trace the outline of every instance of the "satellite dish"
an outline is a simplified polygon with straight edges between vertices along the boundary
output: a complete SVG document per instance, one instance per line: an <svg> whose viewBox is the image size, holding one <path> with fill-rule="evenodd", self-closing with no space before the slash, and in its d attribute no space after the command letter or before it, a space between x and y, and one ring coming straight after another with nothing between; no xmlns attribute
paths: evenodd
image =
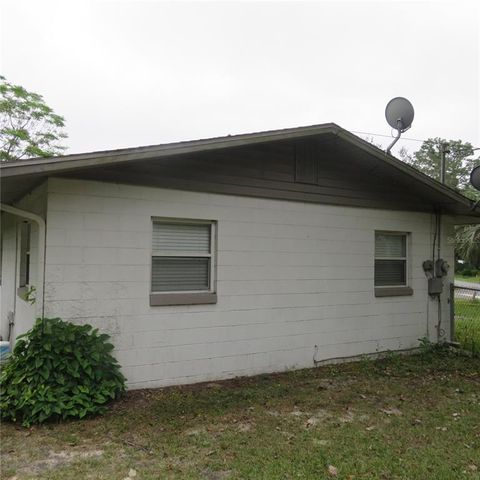
<svg viewBox="0 0 480 480"><path fill-rule="evenodd" d="M470 175L470 182L473 187L478 190L480 190L480 165L473 169Z"/></svg>
<svg viewBox="0 0 480 480"><path fill-rule="evenodd" d="M388 123L391 127L397 130L397 136L387 149L386 152L390 154L391 149L401 136L401 134L410 128L414 117L414 110L410 101L403 97L396 97L391 100L388 103L385 110L385 116Z"/></svg>
<svg viewBox="0 0 480 480"><path fill-rule="evenodd" d="M414 109L410 101L403 97L396 97L388 102L385 111L386 120L391 127L402 132L402 133L411 127L414 117Z"/></svg>

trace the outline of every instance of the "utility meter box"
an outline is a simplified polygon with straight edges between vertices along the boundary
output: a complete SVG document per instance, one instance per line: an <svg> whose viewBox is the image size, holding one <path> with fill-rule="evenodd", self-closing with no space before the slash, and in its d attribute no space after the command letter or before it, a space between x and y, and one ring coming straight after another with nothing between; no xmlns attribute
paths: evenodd
<svg viewBox="0 0 480 480"><path fill-rule="evenodd" d="M443 279L441 278L431 278L429 279L428 280L428 294L432 296L437 296L441 294L443 290Z"/></svg>
<svg viewBox="0 0 480 480"><path fill-rule="evenodd" d="M435 276L438 277L442 277L446 276L450 267L448 263L444 260L440 258L436 260L435 265Z"/></svg>

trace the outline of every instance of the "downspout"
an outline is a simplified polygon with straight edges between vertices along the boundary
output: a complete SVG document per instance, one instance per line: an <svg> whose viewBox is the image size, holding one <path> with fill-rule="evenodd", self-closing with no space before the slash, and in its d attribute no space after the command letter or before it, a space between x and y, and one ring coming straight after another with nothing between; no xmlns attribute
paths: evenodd
<svg viewBox="0 0 480 480"><path fill-rule="evenodd" d="M37 260L38 266L37 270L38 274L38 285L36 285L37 292L36 299L36 307L37 317L44 318L44 301L45 297L44 293L45 289L45 262L46 240L46 221L40 216L31 212L27 211L8 205L0 204L0 210L4 211L13 215L21 217L35 222L38 226L38 258Z"/></svg>

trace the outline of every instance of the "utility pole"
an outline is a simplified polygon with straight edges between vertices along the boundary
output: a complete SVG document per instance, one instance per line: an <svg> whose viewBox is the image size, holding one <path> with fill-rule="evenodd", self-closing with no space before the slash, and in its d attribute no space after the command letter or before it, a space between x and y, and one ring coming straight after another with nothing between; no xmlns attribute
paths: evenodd
<svg viewBox="0 0 480 480"><path fill-rule="evenodd" d="M446 176L446 154L451 152L448 148L449 143L442 143L440 147L441 161L441 171L440 180L442 184L445 184Z"/></svg>

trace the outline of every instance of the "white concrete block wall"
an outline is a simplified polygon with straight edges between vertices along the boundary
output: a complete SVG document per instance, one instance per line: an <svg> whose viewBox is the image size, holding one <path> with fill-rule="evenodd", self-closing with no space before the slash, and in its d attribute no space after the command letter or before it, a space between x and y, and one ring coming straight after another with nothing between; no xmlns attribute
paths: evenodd
<svg viewBox="0 0 480 480"><path fill-rule="evenodd" d="M115 351L131 388L147 387L186 383L295 368L313 366L313 356L318 360L413 347L428 331L432 339L436 338L437 303L429 300L422 261L431 257L433 222L430 214L339 207L313 204L62 179L50 179L48 185L48 214L46 268L46 314L83 323L90 323L112 335ZM167 306L149 307L152 216L218 221L217 283L218 303L213 305ZM374 230L411 231L411 284L414 296L378 298L374 297ZM446 222L442 241L446 259L453 265L453 246L446 241L450 226ZM448 304L444 301L444 323L448 316Z"/></svg>

